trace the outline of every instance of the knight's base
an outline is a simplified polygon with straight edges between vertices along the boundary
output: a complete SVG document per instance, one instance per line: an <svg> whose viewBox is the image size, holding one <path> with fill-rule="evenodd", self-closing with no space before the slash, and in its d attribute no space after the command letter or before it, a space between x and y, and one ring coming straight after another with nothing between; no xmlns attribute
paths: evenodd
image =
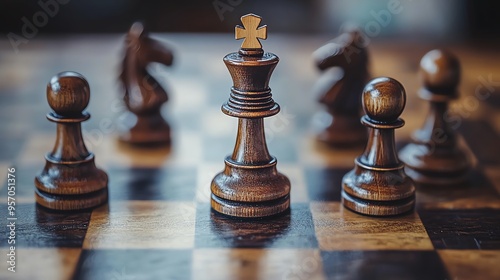
<svg viewBox="0 0 500 280"><path fill-rule="evenodd" d="M135 115L129 112L127 112L123 117L122 127L119 137L120 141L134 145L144 146L151 145L159 146L160 145L170 145L171 142L170 127L160 114L142 115Z"/></svg>
<svg viewBox="0 0 500 280"><path fill-rule="evenodd" d="M320 142L328 145L334 147L342 148L347 147L353 147L362 146L366 144L367 138L367 128L361 124L357 115L351 116L345 116L340 115L332 117L330 125L323 127L321 132L318 134L317 139Z"/></svg>

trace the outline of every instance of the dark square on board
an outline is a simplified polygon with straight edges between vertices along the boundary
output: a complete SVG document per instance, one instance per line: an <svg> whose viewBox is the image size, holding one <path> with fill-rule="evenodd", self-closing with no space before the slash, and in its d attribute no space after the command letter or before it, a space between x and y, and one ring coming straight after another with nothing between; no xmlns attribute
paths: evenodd
<svg viewBox="0 0 500 280"><path fill-rule="evenodd" d="M301 203L292 203L291 210L276 217L260 219L243 220L224 216L210 209L210 205L206 204L198 205L196 218L195 243L195 248L318 248L318 243L316 237L311 213L307 204Z"/></svg>

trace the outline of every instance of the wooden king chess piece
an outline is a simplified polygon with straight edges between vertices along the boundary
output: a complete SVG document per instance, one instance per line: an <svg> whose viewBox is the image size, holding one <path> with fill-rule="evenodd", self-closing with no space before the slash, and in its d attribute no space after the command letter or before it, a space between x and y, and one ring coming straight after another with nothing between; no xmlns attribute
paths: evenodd
<svg viewBox="0 0 500 280"><path fill-rule="evenodd" d="M222 111L227 115L239 118L236 144L232 155L225 158L225 169L214 177L211 186L212 195L211 205L214 210L229 216L251 218L270 216L284 212L289 209L290 201L290 182L287 177L279 173L276 168L277 160L269 154L264 133L263 118L277 114L280 109L278 104L272 99L271 90L268 85L271 75L279 60L275 54L264 52L258 38L266 39L267 26L258 27L262 19L258 16L251 14L241 17L244 27L236 26L236 39L245 38L238 53L230 53L223 59L231 75L233 82L229 100L222 107Z"/></svg>
<svg viewBox="0 0 500 280"><path fill-rule="evenodd" d="M35 179L35 195L37 203L47 208L57 210L80 210L95 207L106 202L108 197L107 187L108 177L106 173L95 166L94 159L94 154L88 151L82 138L81 123L91 117L85 110L89 102L90 96L89 84L83 76L75 72L63 72L52 78L47 86L47 99L52 111L47 116L48 120L57 123L57 137L53 150L46 155L46 164L44 169Z"/></svg>
<svg viewBox="0 0 500 280"><path fill-rule="evenodd" d="M138 145L153 145L170 144L171 137L170 132L170 127L161 114L161 105L169 100L166 92L153 76L148 73L147 66L152 62L157 62L167 66L172 64L173 58L172 52L157 41L150 38L141 23L136 22L132 26L126 37L126 48L125 55L122 66L122 72L120 76L120 80L124 88L124 101L129 111L122 117L125 128L123 128L119 138L122 141Z"/></svg>
<svg viewBox="0 0 500 280"><path fill-rule="evenodd" d="M326 80L320 80L318 88L329 88L322 95L319 102L327 106L327 112L331 118L328 124L318 136L318 140L335 147L339 147L363 145L366 141L367 137L367 129L361 124L359 120L361 116L361 97L362 91L369 77L368 68L368 53L365 47L359 30L355 28L346 28L341 35L314 52L313 56L319 69L325 72L323 75L335 75ZM341 73L337 72L327 71L333 68L338 68L343 69Z"/></svg>
<svg viewBox="0 0 500 280"><path fill-rule="evenodd" d="M369 128L369 138L364 153L355 159L355 168L344 176L342 183L342 203L346 208L362 214L377 216L384 216L395 215L407 212L413 209L415 202L415 189L413 181L404 173L404 165L399 160L396 153L394 129L404 126L404 121L399 118L404 109L406 101L406 95L403 86L397 81L390 78L382 77L373 80L367 84L362 95L363 107L366 115L362 117L362 123Z"/></svg>
<svg viewBox="0 0 500 280"><path fill-rule="evenodd" d="M460 78L460 67L458 59L451 53L441 50L432 50L423 57L420 64L421 75L424 86L420 89L419 94L422 99L429 101L430 107L424 126L413 134L413 142L409 144L400 151L399 157L406 165L406 172L416 182L422 185L456 186L465 183L471 165L466 153L457 144L457 136L446 120L446 115L448 111L448 103L452 100L458 98L457 88Z"/></svg>

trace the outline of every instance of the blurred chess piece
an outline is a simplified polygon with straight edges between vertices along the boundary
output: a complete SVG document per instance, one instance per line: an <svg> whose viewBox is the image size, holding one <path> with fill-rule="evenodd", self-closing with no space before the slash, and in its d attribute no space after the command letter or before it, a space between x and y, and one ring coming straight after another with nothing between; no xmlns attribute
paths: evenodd
<svg viewBox="0 0 500 280"><path fill-rule="evenodd" d="M318 83L317 88L324 90L326 87L326 92L322 93L319 102L327 106L327 112L331 118L326 126L318 136L318 140L333 146L339 147L363 145L366 141L367 135L367 130L359 121L361 114L361 97L362 91L369 77L368 68L368 53L365 47L359 29L352 28L345 28L342 34L314 52L313 56L317 66L329 79L320 79ZM339 67L342 71L332 71Z"/></svg>
<svg viewBox="0 0 500 280"><path fill-rule="evenodd" d="M162 104L168 101L168 96L166 92L153 76L148 73L147 66L154 61L168 66L172 64L173 58L172 52L158 41L151 39L141 23L136 22L131 27L126 37L125 46L125 55L122 66L122 72L120 76L120 80L124 89L124 94L123 98L128 110L122 118L124 127L120 134L120 140L128 143L140 145L147 145L170 144L170 127L161 114L161 110Z"/></svg>
<svg viewBox="0 0 500 280"><path fill-rule="evenodd" d="M458 185L464 183L471 165L464 150L457 145L457 136L446 120L449 102L459 97L457 89L460 79L460 67L458 59L452 54L443 50L432 50L422 57L420 69L423 85L419 92L420 98L429 102L430 106L429 112L422 128L413 133L413 141L401 150L399 154L400 158L406 165L406 173L417 182L424 185Z"/></svg>

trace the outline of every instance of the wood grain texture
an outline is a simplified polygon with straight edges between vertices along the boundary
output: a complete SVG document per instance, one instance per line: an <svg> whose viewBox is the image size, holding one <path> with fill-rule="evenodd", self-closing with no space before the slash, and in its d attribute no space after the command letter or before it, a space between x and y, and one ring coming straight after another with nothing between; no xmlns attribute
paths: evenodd
<svg viewBox="0 0 500 280"><path fill-rule="evenodd" d="M28 203L18 203L16 206L16 248L81 248L83 243L90 220L91 211L66 212L54 211L40 206L32 202ZM5 234L0 237L1 246L8 246L8 235ZM1 226L7 228L6 223ZM7 204L3 205L7 210Z"/></svg>
<svg viewBox="0 0 500 280"><path fill-rule="evenodd" d="M315 235L314 227L310 211L307 203L295 203L291 205L290 210L275 217L250 219L242 218L235 218L220 214L214 211L209 211L209 205L198 204L196 219L196 233L195 248L317 248L318 244Z"/></svg>
<svg viewBox="0 0 500 280"><path fill-rule="evenodd" d="M432 244L417 213L410 213L402 216L378 218L373 218L356 214L343 208L339 202L315 202L310 205L312 213L319 245L322 250L337 251L349 250L353 251L360 250L433 250Z"/></svg>
<svg viewBox="0 0 500 280"><path fill-rule="evenodd" d="M17 250L17 258L31 265L27 266L18 266L15 273L5 270L0 271L0 279L6 279L18 280L25 279L41 280L43 279L64 280L71 279L74 274L80 256L81 250L80 248L23 248Z"/></svg>
<svg viewBox="0 0 500 280"><path fill-rule="evenodd" d="M58 210L81 210L95 207L106 202L108 197L107 190L108 177L106 173L95 166L93 154L88 151L85 145L81 131L81 122L89 119L90 115L83 111L89 103L90 95L89 84L83 76L75 72L62 72L53 77L47 85L47 100L53 111L46 116L49 120L57 123L57 133L56 142L52 151L46 155L46 163L44 169L35 179L36 190L35 195L37 203L47 208Z"/></svg>
<svg viewBox="0 0 500 280"><path fill-rule="evenodd" d="M296 250L286 249L198 249L193 252L193 279L207 279L209 274L210 278L223 280L238 279L324 279L321 257L319 250L305 249ZM212 257L216 254L217 258Z"/></svg>
<svg viewBox="0 0 500 280"><path fill-rule="evenodd" d="M157 248L153 249L113 249L83 250L76 270L72 279L80 280L93 279L190 279L191 272L190 267L190 263L192 263L192 253L190 250L176 249L162 249Z"/></svg>
<svg viewBox="0 0 500 280"><path fill-rule="evenodd" d="M500 279L500 270L498 267L498 263L500 263L500 251L470 250L438 250L438 253L442 260L446 265L449 275L451 279L477 279L479 275L482 279Z"/></svg>
<svg viewBox="0 0 500 280"><path fill-rule="evenodd" d="M467 209L463 210L455 209L446 210L442 209L424 210L419 210L419 214L432 241L435 249L469 249L498 250L500 247L500 227L498 223L500 216L500 209L482 209Z"/></svg>
<svg viewBox="0 0 500 280"><path fill-rule="evenodd" d="M279 60L277 56L271 53L254 54L252 55L241 53L231 53L224 57L224 61L231 75L233 83L229 100L222 107L222 111L227 115L239 118L236 142L232 156L228 156L225 160L225 169L215 176L211 184L211 190L212 194L211 205L214 210L230 216L252 218L273 216L286 211L290 206L290 182L288 178L277 171L277 160L269 154L265 136L263 118L275 115L280 111L279 105L272 98L269 82L271 75Z"/></svg>
<svg viewBox="0 0 500 280"><path fill-rule="evenodd" d="M235 40L244 39L241 46L242 49L261 49L262 46L259 39L267 40L267 25L259 26L262 20L261 17L254 14L248 14L241 17L241 22L243 23L243 27L239 26L235 27Z"/></svg>
<svg viewBox="0 0 500 280"><path fill-rule="evenodd" d="M361 95L369 76L368 69L368 53L365 45L362 43L363 39L360 30L352 28L344 28L339 36L321 47L313 53L313 55L316 65L322 72L322 79L319 80L316 87L321 89L319 102L323 104L327 107L327 112L331 118L328 125L324 128L318 136L318 140L334 147L346 147L359 145L363 146L367 138L367 129L359 122L361 107ZM340 72L328 71L338 67L342 69L341 74ZM329 76L326 80L324 76Z"/></svg>
<svg viewBox="0 0 500 280"><path fill-rule="evenodd" d="M113 109L120 91L116 86L116 67L123 57L118 54L124 37L117 35L77 35L61 38L36 37L14 55L8 40L0 40L0 123L2 147L0 151L0 167L16 166L18 226L19 279L34 279L31 266L42 279L145 279L181 278L213 279L217 277L250 278L307 279L316 277L326 279L468 279L472 271L471 279L498 279L497 251L487 234L498 237L498 217L489 210L500 209L497 149L500 113L493 105L496 92L488 100L480 100L476 111L458 111L464 113L459 130L465 140L465 147L473 152L479 164L465 188L417 189L416 214L379 218L363 216L343 208L340 202L341 176L353 167L355 158L363 153L363 149L337 149L318 144L311 123L319 108L316 100L309 94L318 74L311 58L312 51L330 38L326 37L276 34L268 47L279 52L281 60L273 73L273 97L281 106L281 113L265 120L264 127L268 149L279 161L279 168L292 182L291 211L271 219L241 220L219 215L210 210L210 182L220 169L223 156L232 152L238 121L220 113L220 105L227 100L229 75L220 57L235 44L224 34L155 34L156 38L172 40L179 51L180 61L174 72L154 67L156 77L166 77L172 88L170 108L165 112L173 131L171 145L155 149L140 148L117 141L117 123L105 130L101 124L120 115ZM71 67L86 74L93 92L89 105L93 117L82 125L86 147L96 155L96 164L105 168L109 176L109 202L104 213L92 216L90 211L62 213L35 206L33 192L33 178L45 163L43 155L54 147L56 125L43 119L48 109L45 95L38 86L46 84L47 74ZM372 40L370 44L370 68L374 76L385 75L399 78L407 91L407 103L402 116L406 125L395 132L396 143L410 140L410 134L424 122L427 104L415 94L421 86L417 77L421 56L429 50L425 43ZM463 96L455 109L461 109L480 84L483 97L488 91L490 84L483 85L477 77L496 80L500 54L496 48L489 51L478 47L448 44L448 48L459 56L464 69L460 89ZM449 260L436 249L418 249L429 245L421 240L422 225L427 229L427 238L437 242L444 238L446 242L453 252L461 255ZM189 230L195 242L178 242L182 248L174 248L169 237ZM77 262L64 262L60 250L83 250ZM186 202L197 211L185 224L172 215L191 213L191 208L183 208ZM327 207L316 212L314 202L336 202L336 212ZM1 208L6 209L7 184L2 180L0 191ZM96 248L81 249L86 237L92 237ZM477 211L476 215L448 214L449 210ZM8 235L0 234L0 246L5 253ZM337 235L346 236L335 244L326 242ZM345 246L345 250L321 250L325 244L334 248ZM0 226L5 229L5 219L0 219ZM93 227L94 216L100 227ZM75 271L73 276L67 276L66 271ZM429 216L444 217L433 221ZM481 241L481 251L474 239ZM434 210L428 216L423 210ZM5 180L6 168L0 175ZM33 253L39 249L48 253ZM456 263L460 257L466 263ZM387 230L382 227L389 220ZM87 234L89 223L93 229Z"/></svg>
<svg viewBox="0 0 500 280"><path fill-rule="evenodd" d="M93 212L86 237L83 246L86 249L121 248L151 248L180 249L193 247L194 239L195 207L193 203L184 202L165 202L157 201L153 202L145 201L135 201L133 202L117 202L100 208Z"/></svg>
<svg viewBox="0 0 500 280"><path fill-rule="evenodd" d="M415 187L413 181L403 172L404 165L399 161L396 152L394 129L401 127L405 124L399 117L403 111L406 103L406 94L402 85L392 78L382 77L373 80L366 85L362 97L364 110L366 114L362 119L362 123L369 128L369 137L364 153L355 160L355 168L344 176L342 183L342 202L344 206L356 212L368 215L379 216L386 216L402 214L413 209L415 201Z"/></svg>
<svg viewBox="0 0 500 280"><path fill-rule="evenodd" d="M457 143L456 134L452 128L455 124L451 121L453 117L448 108L448 103L453 99L458 98L457 86L460 80L460 66L457 57L447 51L439 50L432 50L423 57L420 63L420 71L424 85L419 94L421 98L428 101L430 105L429 112L422 128L414 133L413 142L400 151L400 158L406 165L407 174L416 182L423 185L446 186L458 186L465 183L471 164L464 150Z"/></svg>
<svg viewBox="0 0 500 280"><path fill-rule="evenodd" d="M322 252L323 261L332 265L325 264L325 273L328 279L353 279L357 280L368 279L384 280L389 278L392 279L408 279L412 280L427 279L450 279L446 270L443 266L438 254L434 251L327 251L329 252Z"/></svg>

